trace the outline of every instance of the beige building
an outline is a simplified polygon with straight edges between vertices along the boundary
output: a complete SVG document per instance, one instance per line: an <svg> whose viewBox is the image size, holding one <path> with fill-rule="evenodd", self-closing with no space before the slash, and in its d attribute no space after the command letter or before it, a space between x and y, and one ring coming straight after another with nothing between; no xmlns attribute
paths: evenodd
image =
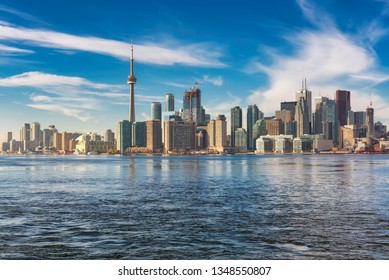
<svg viewBox="0 0 389 280"><path fill-rule="evenodd" d="M341 140L342 145L342 149L343 148L350 150L353 150L355 147L355 140L357 133L357 126L353 125L346 125L341 128L341 136L342 142Z"/></svg>
<svg viewBox="0 0 389 280"><path fill-rule="evenodd" d="M161 152L162 146L162 134L161 121L159 120L148 120L146 124L147 128L147 148L152 152Z"/></svg>
<svg viewBox="0 0 389 280"><path fill-rule="evenodd" d="M219 152L223 152L225 149L227 145L227 126L226 117L223 115L219 115L216 120L211 120L208 124L207 130L208 130L209 145L209 149L214 150Z"/></svg>

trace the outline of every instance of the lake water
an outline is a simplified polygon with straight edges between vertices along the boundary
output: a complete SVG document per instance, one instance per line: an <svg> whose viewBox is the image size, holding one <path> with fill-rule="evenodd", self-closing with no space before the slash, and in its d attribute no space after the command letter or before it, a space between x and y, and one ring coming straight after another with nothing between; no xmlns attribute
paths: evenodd
<svg viewBox="0 0 389 280"><path fill-rule="evenodd" d="M266 156L246 155L202 156L42 156L0 155L0 259L389 259L389 155L301 155Z"/></svg>

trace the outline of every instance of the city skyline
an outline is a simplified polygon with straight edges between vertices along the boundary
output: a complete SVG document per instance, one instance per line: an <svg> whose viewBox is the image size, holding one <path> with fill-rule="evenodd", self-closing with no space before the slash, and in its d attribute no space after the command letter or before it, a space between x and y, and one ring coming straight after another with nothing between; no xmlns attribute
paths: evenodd
<svg viewBox="0 0 389 280"><path fill-rule="evenodd" d="M163 102L167 93L174 93L177 108L182 108L182 95L198 81L202 94L202 104L213 119L223 113L229 122L231 108L238 105L243 109L255 104L267 116L273 115L283 101L294 101L294 95L300 88L301 79L306 78L313 98L319 96L334 98L337 89L351 91L351 108L355 111L364 111L372 99L376 119L388 124L389 108L387 64L389 59L384 52L388 39L384 25L389 16L389 5L383 1L360 1L358 6L348 7L347 3L304 1L267 5L242 3L238 7L216 1L208 6L183 4L174 1L169 5L150 2L131 4L137 12L129 19L125 14L124 3L96 4L91 8L71 1L57 7L44 0L39 7L28 1L4 1L0 8L0 85L1 135L8 131L18 135L20 126L24 123L40 122L42 129L54 123L61 131L91 131L102 133L107 129L114 129L117 121L128 119L128 106L129 90L126 80L129 70L131 38L135 39L134 46L137 81L135 93L136 120L150 120L150 102ZM225 15L238 17L232 22L218 23ZM65 15L75 12L75 16L69 19L52 12L58 9ZM186 15L200 13L195 21Z"/></svg>

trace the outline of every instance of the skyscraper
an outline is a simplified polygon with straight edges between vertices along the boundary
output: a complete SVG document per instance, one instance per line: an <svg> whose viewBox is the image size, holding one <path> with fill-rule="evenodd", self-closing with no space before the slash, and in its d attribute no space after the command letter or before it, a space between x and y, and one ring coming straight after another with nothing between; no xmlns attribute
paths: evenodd
<svg viewBox="0 0 389 280"><path fill-rule="evenodd" d="M127 148L132 146L132 123L127 120L122 120L124 121L120 121L117 125L116 136L117 134L117 150L122 154L124 153Z"/></svg>
<svg viewBox="0 0 389 280"><path fill-rule="evenodd" d="M151 105L151 120L157 120L162 121L162 110L161 103L159 102L152 102Z"/></svg>
<svg viewBox="0 0 389 280"><path fill-rule="evenodd" d="M296 133L297 137L300 137L305 134L309 134L309 115L308 111L307 100L302 96L301 96L296 106L295 115L295 121L297 122Z"/></svg>
<svg viewBox="0 0 389 280"><path fill-rule="evenodd" d="M367 131L366 140L368 151L373 151L374 149L373 141L374 135L374 109L370 106L366 108L366 117Z"/></svg>
<svg viewBox="0 0 389 280"><path fill-rule="evenodd" d="M166 100L165 111L168 112L174 112L175 108L174 99L174 95L172 93L168 93L167 95L166 93Z"/></svg>
<svg viewBox="0 0 389 280"><path fill-rule="evenodd" d="M187 122L194 122L197 124L201 123L201 93L200 89L196 86L194 86L184 93L183 104L183 120Z"/></svg>
<svg viewBox="0 0 389 280"><path fill-rule="evenodd" d="M30 132L31 128L29 123L25 123L21 129L20 132L20 141L23 141L28 140L28 142L31 138L30 137Z"/></svg>
<svg viewBox="0 0 389 280"><path fill-rule="evenodd" d="M135 147L146 147L147 145L147 129L146 122L134 122L136 123L132 123L132 146Z"/></svg>
<svg viewBox="0 0 389 280"><path fill-rule="evenodd" d="M336 109L339 125L340 126L348 125L347 124L347 119L348 113L351 109L350 95L350 91L344 90L337 90L336 93Z"/></svg>
<svg viewBox="0 0 389 280"><path fill-rule="evenodd" d="M248 150L254 150L254 144L253 131L253 127L257 120L259 120L259 110L255 103L254 105L249 105L247 111L247 141L248 139L247 146Z"/></svg>
<svg viewBox="0 0 389 280"><path fill-rule="evenodd" d="M298 103L301 97L305 99L307 107L308 121L308 132L305 134L310 134L312 130L313 119L312 110L312 92L307 89L307 87L306 78L302 83L302 88L301 90L296 92L296 100Z"/></svg>
<svg viewBox="0 0 389 280"><path fill-rule="evenodd" d="M104 139L105 142L109 142L113 143L115 140L114 138L115 136L111 129L107 129L105 132Z"/></svg>
<svg viewBox="0 0 389 280"><path fill-rule="evenodd" d="M9 143L10 142L12 141L12 132L6 132L5 139L5 141Z"/></svg>
<svg viewBox="0 0 389 280"><path fill-rule="evenodd" d="M209 145L210 149L217 150L215 151L223 152L225 147L227 146L227 124L225 115L218 115L217 119L216 120L212 120L208 122L207 127L209 141Z"/></svg>
<svg viewBox="0 0 389 280"><path fill-rule="evenodd" d="M129 117L129 121L131 122L135 122L135 114L134 95L134 85L136 84L137 80L135 76L134 75L134 68L133 61L134 63L133 52L133 45L131 45L131 51L130 70L130 75L128 76L128 80L127 82L130 86L130 100Z"/></svg>
<svg viewBox="0 0 389 280"><path fill-rule="evenodd" d="M40 131L41 133L40 127L40 123L38 122L33 122L31 130L31 135L30 137L33 142L34 140L35 145L37 146L41 145L41 141L42 142L40 138L41 138Z"/></svg>
<svg viewBox="0 0 389 280"><path fill-rule="evenodd" d="M231 146L234 147L235 147L235 132L238 128L242 128L242 109L238 106L233 107L235 108L231 108Z"/></svg>

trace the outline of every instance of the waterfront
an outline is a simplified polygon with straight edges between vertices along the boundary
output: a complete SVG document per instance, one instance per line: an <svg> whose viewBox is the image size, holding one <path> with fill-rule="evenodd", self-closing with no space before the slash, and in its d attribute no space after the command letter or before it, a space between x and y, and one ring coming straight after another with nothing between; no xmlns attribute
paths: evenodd
<svg viewBox="0 0 389 280"><path fill-rule="evenodd" d="M0 161L0 258L5 259L389 259L389 155L308 155L260 156L250 155L198 156L64 156L2 155Z"/></svg>

